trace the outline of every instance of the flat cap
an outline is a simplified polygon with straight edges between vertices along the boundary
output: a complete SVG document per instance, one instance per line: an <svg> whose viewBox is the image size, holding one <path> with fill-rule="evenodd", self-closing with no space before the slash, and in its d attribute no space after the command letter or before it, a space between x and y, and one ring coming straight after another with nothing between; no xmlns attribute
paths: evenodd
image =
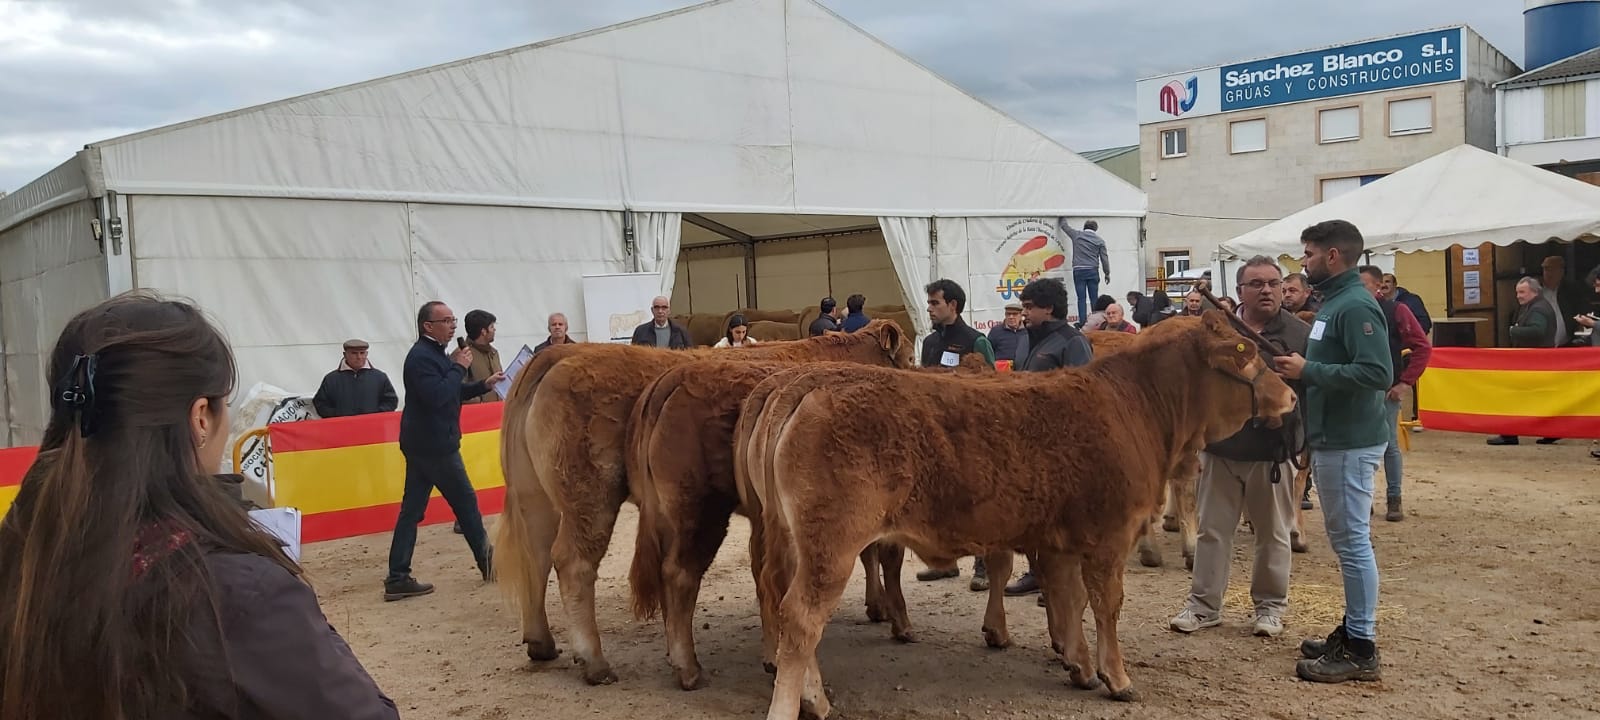
<svg viewBox="0 0 1600 720"><path fill-rule="evenodd" d="M346 350L367 350L369 347L369 343L360 339L351 339L343 342L343 348Z"/></svg>

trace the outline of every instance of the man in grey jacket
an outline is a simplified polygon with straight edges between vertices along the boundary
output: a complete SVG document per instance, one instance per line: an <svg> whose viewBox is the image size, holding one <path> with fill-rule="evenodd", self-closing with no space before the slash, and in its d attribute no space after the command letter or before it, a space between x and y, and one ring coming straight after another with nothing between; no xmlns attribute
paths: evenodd
<svg viewBox="0 0 1600 720"><path fill-rule="evenodd" d="M1088 302L1099 295L1100 278L1102 273L1106 283L1110 284L1110 271L1106 242L1097 234L1098 224L1093 220L1085 221L1081 231L1072 228L1063 217L1057 220L1059 230L1072 240L1073 248L1071 264L1075 291L1078 298L1078 319L1083 320L1088 317Z"/></svg>

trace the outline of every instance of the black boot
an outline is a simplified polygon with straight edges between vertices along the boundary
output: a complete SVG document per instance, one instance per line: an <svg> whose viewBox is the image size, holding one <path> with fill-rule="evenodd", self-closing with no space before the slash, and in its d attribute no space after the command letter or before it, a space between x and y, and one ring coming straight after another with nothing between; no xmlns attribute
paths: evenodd
<svg viewBox="0 0 1600 720"><path fill-rule="evenodd" d="M1374 641L1355 638L1345 638L1337 648L1332 648L1318 659L1304 659L1297 662L1296 670L1299 677L1305 680L1323 683L1341 683L1351 681L1376 681L1381 679L1379 656Z"/></svg>
<svg viewBox="0 0 1600 720"><path fill-rule="evenodd" d="M974 592L983 592L989 590L990 584L986 570L986 563L983 556L975 557L973 575L969 585L970 590Z"/></svg>
<svg viewBox="0 0 1600 720"><path fill-rule="evenodd" d="M385 581L384 601L394 601L433 593L435 587L431 584L420 582L409 576L397 581Z"/></svg>
<svg viewBox="0 0 1600 720"><path fill-rule="evenodd" d="M486 557L476 564L485 583L493 582L493 559L494 551L493 546L489 546L486 550Z"/></svg>
<svg viewBox="0 0 1600 720"><path fill-rule="evenodd" d="M1040 586L1034 574L1029 570L1019 577L1017 581L1008 585L1004 591L1007 596L1021 596L1040 592Z"/></svg>

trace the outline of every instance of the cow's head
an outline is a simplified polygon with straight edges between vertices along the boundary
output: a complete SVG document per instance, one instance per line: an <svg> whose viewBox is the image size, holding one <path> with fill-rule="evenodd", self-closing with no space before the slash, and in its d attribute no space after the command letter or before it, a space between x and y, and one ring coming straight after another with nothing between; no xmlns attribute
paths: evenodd
<svg viewBox="0 0 1600 720"><path fill-rule="evenodd" d="M895 368L908 369L916 367L914 347L911 339L898 324L890 320L874 319L856 332L877 338L880 347L891 360Z"/></svg>
<svg viewBox="0 0 1600 720"><path fill-rule="evenodd" d="M1206 310L1201 319L1204 340L1203 351L1208 367L1214 371L1201 381L1212 383L1208 396L1211 402L1209 417L1214 420L1205 429L1206 442L1217 442L1234 434L1251 418L1263 420L1272 425L1280 424L1284 415L1293 410L1296 400L1294 392L1278 375L1260 354L1254 342L1246 338L1233 328L1227 315L1218 310Z"/></svg>

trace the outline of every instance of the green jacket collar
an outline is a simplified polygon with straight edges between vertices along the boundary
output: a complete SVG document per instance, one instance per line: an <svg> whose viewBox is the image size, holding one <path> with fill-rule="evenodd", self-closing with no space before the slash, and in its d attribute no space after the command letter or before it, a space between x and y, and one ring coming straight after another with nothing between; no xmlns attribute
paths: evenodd
<svg viewBox="0 0 1600 720"><path fill-rule="evenodd" d="M1316 289L1322 292L1325 302L1347 291L1353 286L1359 286L1365 291L1364 285L1359 278L1359 270L1352 268L1316 284Z"/></svg>

